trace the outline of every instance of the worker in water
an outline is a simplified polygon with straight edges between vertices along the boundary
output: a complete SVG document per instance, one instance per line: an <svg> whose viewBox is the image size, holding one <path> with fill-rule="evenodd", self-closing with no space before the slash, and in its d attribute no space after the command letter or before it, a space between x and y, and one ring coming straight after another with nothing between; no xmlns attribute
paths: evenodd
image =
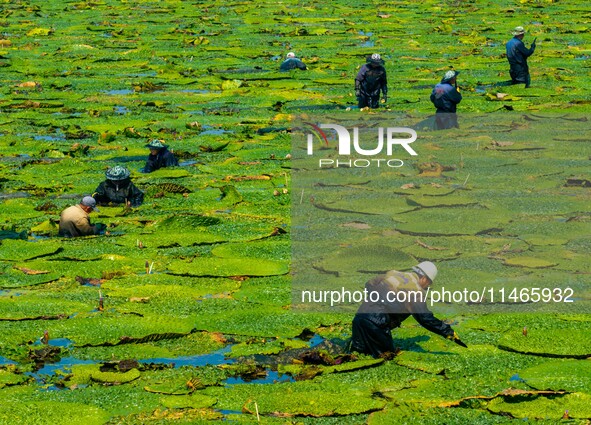
<svg viewBox="0 0 591 425"><path fill-rule="evenodd" d="M366 63L361 67L355 79L355 92L358 102L359 109L367 107L374 108L379 108L380 94L382 92L384 102L386 102L388 89L387 84L387 75L383 60L379 54L373 54L366 59Z"/></svg>
<svg viewBox="0 0 591 425"><path fill-rule="evenodd" d="M150 151L145 165L142 171L146 173L150 173L164 167L178 166L178 161L173 154L163 142L162 140L154 139L145 145Z"/></svg>
<svg viewBox="0 0 591 425"><path fill-rule="evenodd" d="M68 207L60 214L59 228L58 235L66 237L76 237L100 234L105 230L106 226L100 222L92 226L89 215L92 211L98 211L96 200L90 196L84 196L79 204Z"/></svg>
<svg viewBox="0 0 591 425"><path fill-rule="evenodd" d="M465 347L450 325L436 318L426 305L426 291L432 284L437 274L437 267L431 262L425 261L412 268L410 272L391 270L368 281L365 286L368 293L379 295L370 297L361 305L352 322L352 331L351 350L377 357L396 352L393 342L391 330L400 327L402 322L412 315L419 324L428 330L453 341Z"/></svg>
<svg viewBox="0 0 591 425"><path fill-rule="evenodd" d="M286 55L286 59L281 63L280 67L280 71L283 72L289 71L295 69L306 70L307 68L303 61L296 57L295 52L290 52Z"/></svg>
<svg viewBox="0 0 591 425"><path fill-rule="evenodd" d="M99 204L124 204L130 207L136 207L142 204L145 194L134 185L130 178L130 172L126 167L120 166L115 166L107 170L105 174L106 180L99 184L93 196Z"/></svg>
<svg viewBox="0 0 591 425"><path fill-rule="evenodd" d="M510 75L512 80L512 84L525 84L525 88L530 88L531 79L527 62L527 58L534 53L536 46L536 38L532 43L529 49L525 47L523 41L526 31L522 26L517 26L512 32L513 37L506 45L506 53L508 61L510 65Z"/></svg>
<svg viewBox="0 0 591 425"><path fill-rule="evenodd" d="M459 128L456 112L457 106L462 101L462 96L457 87L457 79L458 71L451 70L446 72L440 83L435 86L431 94L430 99L436 108L436 121L437 129Z"/></svg>

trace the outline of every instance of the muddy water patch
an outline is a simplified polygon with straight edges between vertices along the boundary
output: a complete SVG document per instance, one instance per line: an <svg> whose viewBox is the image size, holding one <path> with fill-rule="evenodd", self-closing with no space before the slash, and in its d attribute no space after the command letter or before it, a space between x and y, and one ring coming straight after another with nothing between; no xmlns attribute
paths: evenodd
<svg viewBox="0 0 591 425"><path fill-rule="evenodd" d="M222 385L227 386L247 384L271 384L287 382L295 382L295 380L292 376L268 369L262 369L259 375L263 376L253 379L248 379L250 378L240 376L227 378L226 380L222 381Z"/></svg>
<svg viewBox="0 0 591 425"><path fill-rule="evenodd" d="M204 131L201 132L200 135L214 135L231 134L235 132L232 130L227 130L222 128L218 128L207 125L203 126Z"/></svg>
<svg viewBox="0 0 591 425"><path fill-rule="evenodd" d="M128 95L133 94L136 92L132 89L112 89L114 90L110 90L102 91L102 93L109 95L115 95L113 96L122 95Z"/></svg>

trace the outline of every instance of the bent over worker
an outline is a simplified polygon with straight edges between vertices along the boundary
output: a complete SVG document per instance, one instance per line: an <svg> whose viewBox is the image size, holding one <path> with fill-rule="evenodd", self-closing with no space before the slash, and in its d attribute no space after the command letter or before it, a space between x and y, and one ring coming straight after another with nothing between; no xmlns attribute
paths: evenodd
<svg viewBox="0 0 591 425"><path fill-rule="evenodd" d="M281 63L280 68L280 72L284 72L289 71L295 69L306 70L307 68L304 62L298 58L296 56L294 52L290 52L286 55L286 59Z"/></svg>
<svg viewBox="0 0 591 425"><path fill-rule="evenodd" d="M76 237L100 234L106 227L104 224L100 223L93 225L91 224L89 214L93 211L99 211L96 205L96 200L90 196L85 196L79 204L71 206L62 211L60 218L58 235L66 237Z"/></svg>
<svg viewBox="0 0 591 425"><path fill-rule="evenodd" d="M437 269L433 262L423 262L412 268L412 272L404 272L393 270L374 278L367 282L365 287L368 292L376 291L379 295L379 299L373 296L374 302L367 300L361 305L353 320L351 350L378 357L388 352L395 352L391 330L400 327L402 322L412 315L420 325L430 331L464 346L450 325L436 318L426 305L426 290L431 285L437 274Z"/></svg>

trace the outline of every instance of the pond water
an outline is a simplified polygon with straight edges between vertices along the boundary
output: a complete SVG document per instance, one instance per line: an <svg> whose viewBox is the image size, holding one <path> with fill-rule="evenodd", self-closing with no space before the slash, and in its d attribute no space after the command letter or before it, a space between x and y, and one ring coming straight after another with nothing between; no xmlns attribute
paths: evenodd
<svg viewBox="0 0 591 425"><path fill-rule="evenodd" d="M311 348L316 346L320 344L325 341L325 338L317 334L313 334L315 335L309 340L309 344Z"/></svg>
<svg viewBox="0 0 591 425"><path fill-rule="evenodd" d="M95 364L99 362L92 360L84 360L78 359L74 357L62 357L58 362L52 363L45 363L42 368L41 368L35 372L26 372L25 374L29 376L34 377L37 382L42 383L46 381L47 377L51 376L56 375L58 371L65 373L71 371L72 366L76 365L85 364ZM51 389L59 389L55 387Z"/></svg>
<svg viewBox="0 0 591 425"><path fill-rule="evenodd" d="M243 415L244 413L244 412L236 410L219 409L215 409L215 411L220 413L226 416L227 415ZM225 418L224 421L226 420Z"/></svg>
<svg viewBox="0 0 591 425"><path fill-rule="evenodd" d="M215 128L211 126L205 125L203 126L204 130L204 131L200 132L200 135L213 135L230 134L235 132L232 130L228 130L221 128Z"/></svg>
<svg viewBox="0 0 591 425"><path fill-rule="evenodd" d="M52 346L66 348L72 347L74 343L73 342L73 341L67 338L55 338L53 339L49 339L48 344L46 345ZM44 345L38 340L33 343L33 346L39 346Z"/></svg>
<svg viewBox="0 0 591 425"><path fill-rule="evenodd" d="M196 160L188 160L186 161L179 161L179 166L183 167L190 166L198 164L204 164L204 162Z"/></svg>
<svg viewBox="0 0 591 425"><path fill-rule="evenodd" d="M210 353L191 356L183 356L168 358L154 358L138 360L140 363L147 364L174 364L175 368L186 366L200 366L213 365L230 364L235 363L236 360L227 358L225 355L231 351L231 344L219 350Z"/></svg>
<svg viewBox="0 0 591 425"><path fill-rule="evenodd" d="M61 135L54 135L56 136L50 135L34 135L33 138L34 140L51 141L64 141L66 140L65 136Z"/></svg>
<svg viewBox="0 0 591 425"><path fill-rule="evenodd" d="M512 375L510 379L509 379L510 381L525 382L525 380L519 376L519 374L515 373L517 374Z"/></svg>
<svg viewBox="0 0 591 425"><path fill-rule="evenodd" d="M5 365L14 364L12 365L16 364L16 363L9 359L0 355L0 365Z"/></svg>
<svg viewBox="0 0 591 425"><path fill-rule="evenodd" d="M116 114L123 115L130 113L131 111L130 109L124 106L116 106L112 108Z"/></svg>
<svg viewBox="0 0 591 425"><path fill-rule="evenodd" d="M135 93L135 91L131 89L114 89L112 90L107 90L102 92L109 95L127 95Z"/></svg>
<svg viewBox="0 0 591 425"><path fill-rule="evenodd" d="M40 235L39 235L35 233L31 233L30 239L27 240L30 242L38 242L52 238L50 236Z"/></svg>

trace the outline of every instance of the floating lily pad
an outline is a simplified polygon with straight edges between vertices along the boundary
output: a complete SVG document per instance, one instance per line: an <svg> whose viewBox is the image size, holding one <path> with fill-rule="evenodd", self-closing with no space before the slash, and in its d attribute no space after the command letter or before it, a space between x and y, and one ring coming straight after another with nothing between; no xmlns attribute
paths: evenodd
<svg viewBox="0 0 591 425"><path fill-rule="evenodd" d="M184 230L198 227L211 226L220 223L221 219L213 217L201 215L174 215L158 222L156 226L161 229L165 229L166 231L175 230Z"/></svg>
<svg viewBox="0 0 591 425"><path fill-rule="evenodd" d="M68 412L67 417L68 422L73 425L98 425L103 424L108 421L111 415L107 410L91 405L83 403L65 402L57 403L53 401L32 401L30 400L25 403L14 402L10 403L3 403L0 407L0 418L8 418L16 423L59 423L64 421L64 412Z"/></svg>
<svg viewBox="0 0 591 425"><path fill-rule="evenodd" d="M132 237L123 238L120 242L128 247L135 247L139 249L146 248L163 248L177 246L189 246L205 244L212 244L226 241L222 236L213 234L204 227L192 228L184 232L179 231L162 233L158 232L152 233L136 234L135 239Z"/></svg>
<svg viewBox="0 0 591 425"><path fill-rule="evenodd" d="M514 257L504 260L504 264L510 266L529 268L548 268L556 266L558 264L552 262L537 258L524 256L522 257Z"/></svg>
<svg viewBox="0 0 591 425"><path fill-rule="evenodd" d="M233 243L216 246L211 253L218 257L229 258L244 257L268 259L275 259L288 260L290 257L290 243L286 240L273 239L273 240L254 241L247 244L243 243Z"/></svg>
<svg viewBox="0 0 591 425"><path fill-rule="evenodd" d="M538 397L532 400L526 400L519 403L508 401L498 398L488 403L487 408L492 412L498 414L508 414L516 418L552 419L558 421L563 418L565 411L568 411L568 417L575 419L585 419L591 417L591 395L584 393L579 392L557 397L550 398L542 397Z"/></svg>
<svg viewBox="0 0 591 425"><path fill-rule="evenodd" d="M407 198L410 204L414 204L423 207L454 207L475 205L479 202L475 199L465 195L457 195L453 195L441 196L411 196Z"/></svg>
<svg viewBox="0 0 591 425"><path fill-rule="evenodd" d="M366 359L364 360L360 360L345 362L341 364L331 365L299 365L295 364L289 365L280 365L279 372L292 374L292 376L305 375L307 369L312 368L314 369L313 375L327 375L333 373L343 373L377 366L383 363L385 359Z"/></svg>
<svg viewBox="0 0 591 425"><path fill-rule="evenodd" d="M248 400L256 400L259 413L265 414L276 412L293 415L302 415L319 417L323 416L346 415L369 412L385 407L385 401L373 399L368 392L351 390L351 397L343 398L340 393L333 393L325 389L297 383L293 385L285 384L250 386L234 386L224 390L212 387L206 389L202 393L219 399L216 407L223 409L231 409L235 410L241 406L254 412L254 402ZM284 394L283 398L276 396L278 392ZM223 394L224 398L218 398Z"/></svg>
<svg viewBox="0 0 591 425"><path fill-rule="evenodd" d="M520 235L520 238L530 244L537 246L560 245L564 245L568 243L568 239L557 237L553 237L548 235L544 236L540 235Z"/></svg>
<svg viewBox="0 0 591 425"><path fill-rule="evenodd" d="M0 331L0 363L8 358L33 376L0 388L0 423L201 423L212 421L255 423L258 408L261 422L321 424L490 424L522 421L558 423L566 410L581 423L590 418L568 394L539 395L513 374L525 374L542 386L565 387L590 395L574 364L588 362L590 288L589 179L589 17L579 1L525 1L517 3L473 1L381 4L378 11L352 2L279 3L215 2L196 8L194 2L3 2L1 16L2 119L0 123L0 227L14 236L39 232L39 223L57 222L59 211L95 190L108 167L124 163L147 198L140 208L106 207L91 217L108 225L111 236L53 240L35 237L26 255L0 261L0 286L18 288L0 291ZM260 364L260 353L306 344L298 338L306 328L319 335L349 338L356 302L343 305L346 315L313 302L292 304L292 281L301 276L319 289L358 288L379 270L402 269L422 260L435 260L440 271L433 288L481 290L494 288L571 286L575 303L498 305L503 314L473 315L453 304L434 305L435 316L451 321L468 349L432 334L410 319L392 333L403 353L389 361L369 359L339 365L339 373L323 372L312 380L276 384L222 384L237 368L179 365L227 361L228 343ZM401 167L318 169L317 158L296 159L307 150L290 147L298 115L311 122L373 123L383 115L383 127L429 121L434 109L427 96L450 66L471 71L457 80L464 97L459 107L460 128L443 131L418 130L414 157L395 145L393 154L405 162ZM397 88L378 110L356 110L353 79L368 54L380 52L390 73L394 70ZM69 362L143 359L141 377L118 386L118 377L78 384L68 382ZM540 46L530 60L532 88L502 84L510 78L504 48L511 26L526 24L528 44L537 36ZM153 138L164 139L183 165L140 175L147 156L144 142ZM64 338L72 344L62 348L62 361L35 372L27 354L47 329L51 345ZM277 72L290 43L308 66L308 71ZM508 267L502 260L527 256L557 264L551 268ZM370 246L387 246L391 255L355 261L344 254L357 248L372 253ZM547 355L582 357L560 373ZM303 261L290 263L290 243L304 240ZM192 263L199 266L196 276L169 273L171 268ZM33 244L61 247L63 251L37 258ZM335 158L334 137L316 151L324 157ZM144 390L160 386L189 391L178 396ZM271 276L236 275L260 266ZM488 101L486 93L507 93L498 101ZM280 355L267 354L262 362L281 362ZM370 229L341 226L362 220ZM104 298L104 311L97 311L99 288ZM531 12L525 23L514 21L526 11ZM230 277L209 277L207 268ZM542 403L555 404L556 409L541 410ZM356 368L365 362L376 362L375 367ZM50 201L56 208L35 210ZM533 309L566 314L535 314ZM489 307L473 305L480 314ZM505 391L509 386L529 392Z"/></svg>
<svg viewBox="0 0 591 425"><path fill-rule="evenodd" d="M2 240L0 259L4 260L13 261L31 260L31 259L53 255L61 250L59 242L55 241L31 242L19 240Z"/></svg>
<svg viewBox="0 0 591 425"><path fill-rule="evenodd" d="M562 360L548 362L519 372L519 376L530 386L539 390L547 390L577 392L578 391L584 392L591 388L591 361L585 360Z"/></svg>
<svg viewBox="0 0 591 425"><path fill-rule="evenodd" d="M394 265L398 269L408 269L417 263L416 259L410 255L400 250L388 246L380 245L367 245L363 246L353 246L348 248L344 248L329 255L316 263L316 266L328 271L339 273L358 272L370 273L385 272L391 269Z"/></svg>
<svg viewBox="0 0 591 425"><path fill-rule="evenodd" d="M509 219L508 214L498 211L468 208L431 208L418 211L395 217L398 220L404 220L395 227L400 232L419 236L423 235L427 236L434 235L450 236L473 235L493 231L500 231Z"/></svg>
<svg viewBox="0 0 591 425"><path fill-rule="evenodd" d="M22 373L15 373L14 367L0 367L0 389L5 388L3 387L14 385L18 385L26 382L29 378L28 376Z"/></svg>
<svg viewBox="0 0 591 425"><path fill-rule="evenodd" d="M168 268L171 273L192 276L216 276L220 277L227 276L264 276L281 275L288 272L288 264L284 262L251 258L196 258L189 262L173 261Z"/></svg>
<svg viewBox="0 0 591 425"><path fill-rule="evenodd" d="M195 394L184 396L169 396L161 397L160 400L161 404L167 408L176 409L188 408L199 409L205 408L213 406L218 402L216 398L196 393Z"/></svg>
<svg viewBox="0 0 591 425"><path fill-rule="evenodd" d="M162 178L172 178L174 179L188 177L192 175L185 169L165 168L161 168L161 169L154 171L149 174L150 180Z"/></svg>
<svg viewBox="0 0 591 425"><path fill-rule="evenodd" d="M384 196L374 196L375 199L369 198L349 198L331 202L324 202L320 201L314 205L318 208L333 212L345 212L362 214L367 215L389 215L402 213L416 209L416 205L409 205L406 199L402 197L392 199L391 197L388 197L388 201L384 202Z"/></svg>
<svg viewBox="0 0 591 425"><path fill-rule="evenodd" d="M269 342L264 340L260 342L244 342L239 344L233 345L229 357L238 357L259 354L277 354L283 351L291 349L310 347L308 343L300 340L280 338Z"/></svg>
<svg viewBox="0 0 591 425"><path fill-rule="evenodd" d="M419 404L415 405L397 405L393 403L387 406L384 410L372 413L368 419L368 425L389 425L394 423L401 424L420 424L427 425L452 424L465 425L480 424L485 425L502 424L507 423L507 419L488 413L482 410L471 408L447 408L425 407Z"/></svg>
<svg viewBox="0 0 591 425"><path fill-rule="evenodd" d="M54 236L57 235L58 231L58 227L54 222L50 220L47 220L31 228L31 232L36 234L39 235L50 235Z"/></svg>
<svg viewBox="0 0 591 425"><path fill-rule="evenodd" d="M48 269L29 269L37 273L26 273L21 270L10 268L1 275L0 282L0 288L4 288L6 289L32 286L44 284L58 280L62 275L61 273L52 272ZM27 267L25 270L29 270Z"/></svg>
<svg viewBox="0 0 591 425"><path fill-rule="evenodd" d="M140 372L135 368L123 373L119 372L104 372L100 370L101 365L95 364L89 365L74 365L71 370L72 376L67 380L73 384L90 384L94 382L111 384L115 385L128 383L137 379L140 377Z"/></svg>
<svg viewBox="0 0 591 425"><path fill-rule="evenodd" d="M93 261L80 261L63 259L51 261L40 259L21 263L17 263L17 267L24 267L39 270L49 270L62 276L68 276L74 278L78 276L99 278L104 276L106 277L141 272L145 270L144 264L145 258L129 258L120 256L113 254L106 254L99 259L93 259Z"/></svg>
<svg viewBox="0 0 591 425"><path fill-rule="evenodd" d="M566 357L584 358L591 356L591 340L588 339L589 328L578 328L564 329L559 326L548 326L545 324L536 329L535 325L527 328L527 336L523 336L521 330L517 331L507 332L498 342L500 348L506 349L520 353L531 354L550 357Z"/></svg>

